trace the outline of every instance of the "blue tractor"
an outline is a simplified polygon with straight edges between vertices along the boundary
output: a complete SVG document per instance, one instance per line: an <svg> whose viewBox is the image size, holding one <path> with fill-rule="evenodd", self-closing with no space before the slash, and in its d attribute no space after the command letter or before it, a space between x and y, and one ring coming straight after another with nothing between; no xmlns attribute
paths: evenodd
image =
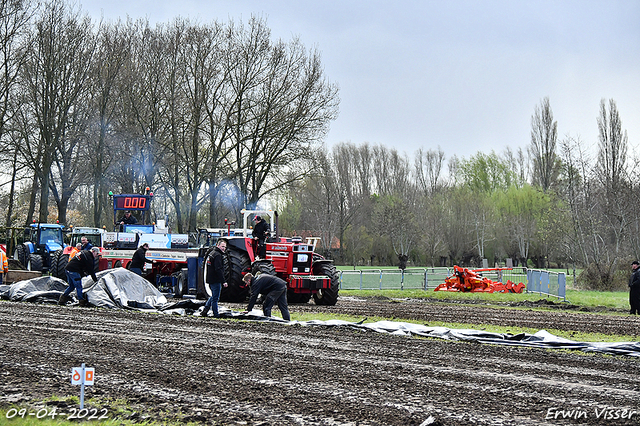
<svg viewBox="0 0 640 426"><path fill-rule="evenodd" d="M48 272L50 270L52 257L55 252L64 248L63 235L64 226L57 224L53 224L33 223L24 229L21 244L18 244L14 253L14 259L19 260L27 270L34 271Z"/></svg>

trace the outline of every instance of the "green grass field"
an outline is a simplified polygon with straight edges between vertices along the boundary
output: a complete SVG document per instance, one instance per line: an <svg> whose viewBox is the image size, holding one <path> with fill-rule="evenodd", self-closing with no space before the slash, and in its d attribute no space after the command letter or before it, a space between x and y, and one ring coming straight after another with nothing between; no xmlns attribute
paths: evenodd
<svg viewBox="0 0 640 426"><path fill-rule="evenodd" d="M351 266L337 266L342 278L340 295L359 294L366 296L382 295L393 298L430 298L464 300L486 300L490 302L514 302L528 300L534 301L544 298L592 308L601 307L627 310L629 305L627 292L605 292L577 290L573 288L573 276L566 276L566 301L550 296L536 292L531 292L522 294L437 292L433 291L436 286L444 282L452 269L441 268L408 268L403 276L399 268L361 267L355 269ZM504 271L503 281L509 279L515 283L523 282L527 284L526 274L513 271ZM495 281L498 277L493 272L485 275ZM425 276L425 269L427 273L427 290L424 290ZM551 272L566 272L566 270L555 270Z"/></svg>

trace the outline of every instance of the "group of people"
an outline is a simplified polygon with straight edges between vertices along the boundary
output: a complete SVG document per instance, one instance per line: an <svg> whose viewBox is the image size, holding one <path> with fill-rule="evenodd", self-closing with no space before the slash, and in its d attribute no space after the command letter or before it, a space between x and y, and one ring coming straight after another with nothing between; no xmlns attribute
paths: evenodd
<svg viewBox="0 0 640 426"><path fill-rule="evenodd" d="M270 317L273 306L277 303L283 319L290 322L290 314L288 309L287 296L287 285L285 281L279 277L267 274L261 274L257 276L247 273L243 278L244 283L250 288L250 297L245 314L250 312L255 305L259 295L263 295L263 312L264 316ZM213 312L214 317L219 318L219 309L218 304L222 288L229 286L225 279L223 259L223 255L226 250L228 242L224 239L219 239L215 247L209 254L205 262L205 282L209 287L211 295L205 304L204 308L200 315L205 318L210 310Z"/></svg>
<svg viewBox="0 0 640 426"><path fill-rule="evenodd" d="M72 250L66 269L68 287L59 299L58 304L63 305L71 300L70 294L75 288L80 306L87 306L88 302L83 293L82 277L90 275L96 283L95 266L94 260L100 255L100 249L92 246L86 237L82 237L81 242ZM277 304L284 320L290 321L287 299L287 283L279 277L267 274L261 274L257 276L247 273L243 278L244 283L250 288L250 299L245 313L250 312L255 305L259 295L263 294L263 312L265 316L271 316L272 307ZM205 304L201 316L206 317L211 310L215 318L219 317L219 309L218 304L222 288L228 286L225 277L223 257L227 247L228 241L224 239L219 239L214 249L210 251L205 262L205 283L209 287L211 295ZM256 257L264 258L266 254L265 240L269 229L268 224L259 216L254 216L256 224L253 231L253 236L257 241L258 252ZM145 263L154 262L146 257L146 253L149 248L148 243L144 243L135 252L130 262L129 269L140 276ZM120 221L121 224L134 223L135 220L128 211ZM0 273L0 284L2 278Z"/></svg>

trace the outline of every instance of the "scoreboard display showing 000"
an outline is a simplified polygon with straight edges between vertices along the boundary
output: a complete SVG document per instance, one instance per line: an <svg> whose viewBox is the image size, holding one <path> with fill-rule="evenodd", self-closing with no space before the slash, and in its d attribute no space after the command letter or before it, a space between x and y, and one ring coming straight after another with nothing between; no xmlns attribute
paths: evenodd
<svg viewBox="0 0 640 426"><path fill-rule="evenodd" d="M150 195L123 194L121 195L113 195L114 205L114 210L146 211L150 209L150 200L152 196Z"/></svg>

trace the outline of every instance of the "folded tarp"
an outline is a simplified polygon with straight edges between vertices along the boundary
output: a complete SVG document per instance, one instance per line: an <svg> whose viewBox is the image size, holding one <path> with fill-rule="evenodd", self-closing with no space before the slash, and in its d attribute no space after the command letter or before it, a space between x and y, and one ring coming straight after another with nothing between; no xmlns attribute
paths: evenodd
<svg viewBox="0 0 640 426"><path fill-rule="evenodd" d="M142 277L124 268L116 268L97 273L98 281L94 284L91 277L83 277L83 290L90 304L97 307L114 308L124 308L140 310L157 310L167 303L166 297L148 281Z"/></svg>
<svg viewBox="0 0 640 426"><path fill-rule="evenodd" d="M37 302L43 303L53 300L57 301L60 295L67 287L67 283L63 280L52 277L38 277L32 279L18 282L11 285L3 285L0 289L0 298L16 301Z"/></svg>
<svg viewBox="0 0 640 426"><path fill-rule="evenodd" d="M138 275L124 268L117 268L100 272L96 274L98 281L94 283L91 276L82 278L83 292L90 304L97 307L144 310L158 310L167 305L167 298L153 286L150 282ZM66 281L53 277L46 276L18 282L8 286L0 286L0 297L7 300L44 303L57 303L60 296L68 287ZM75 300L76 294L75 290L69 295Z"/></svg>

